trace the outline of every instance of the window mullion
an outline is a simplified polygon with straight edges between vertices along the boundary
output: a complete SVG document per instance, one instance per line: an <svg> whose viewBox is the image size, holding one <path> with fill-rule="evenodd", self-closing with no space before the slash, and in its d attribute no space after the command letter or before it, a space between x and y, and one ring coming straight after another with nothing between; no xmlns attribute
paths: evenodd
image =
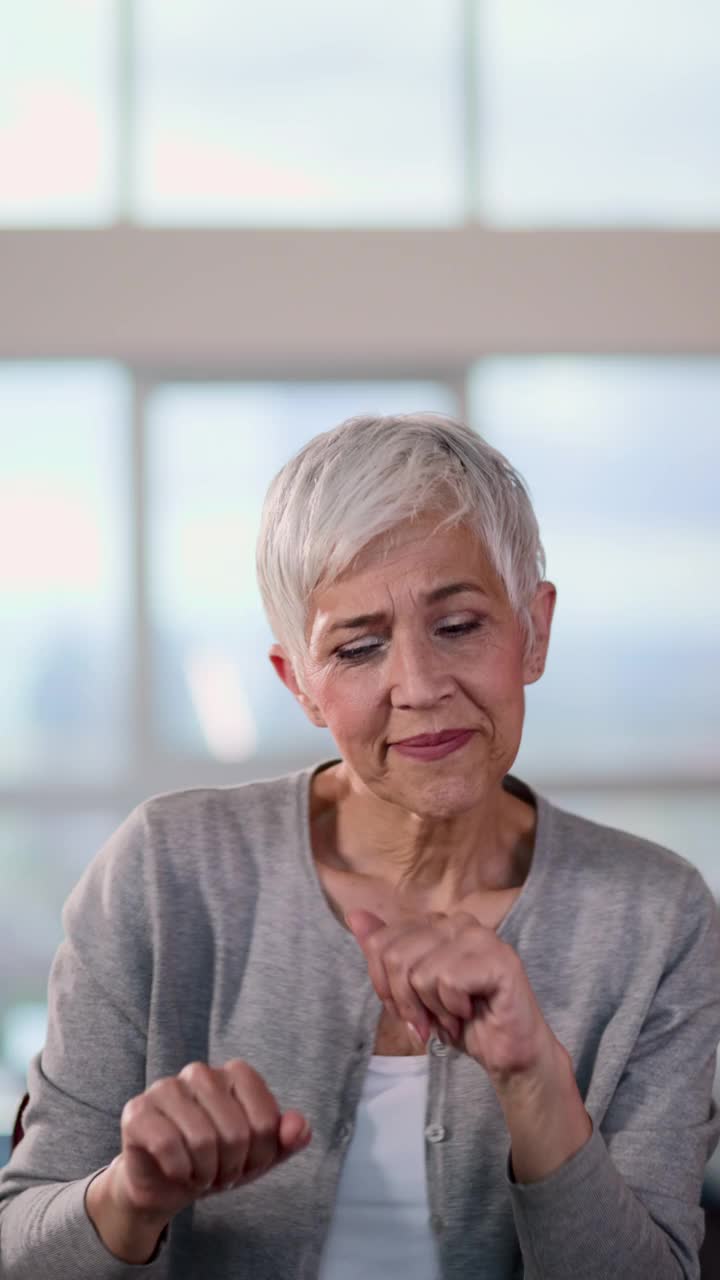
<svg viewBox="0 0 720 1280"><path fill-rule="evenodd" d="M115 138L116 160L115 190L116 200L116 223L126 224L133 222L134 198L134 175L136 170L134 150L137 133L135 126L136 86L136 19L135 0L115 0L116 32L116 53Z"/></svg>

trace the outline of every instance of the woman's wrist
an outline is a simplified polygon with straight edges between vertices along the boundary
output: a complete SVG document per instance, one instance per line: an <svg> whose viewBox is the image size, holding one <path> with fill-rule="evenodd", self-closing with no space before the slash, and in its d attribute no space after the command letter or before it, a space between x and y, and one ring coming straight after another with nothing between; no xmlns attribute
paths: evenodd
<svg viewBox="0 0 720 1280"><path fill-rule="evenodd" d="M160 1237L168 1223L167 1218L144 1213L119 1205L114 1190L114 1162L90 1181L85 1196L85 1210L102 1243L119 1260L127 1263L142 1264L149 1262L157 1249Z"/></svg>
<svg viewBox="0 0 720 1280"><path fill-rule="evenodd" d="M540 1076L528 1084L518 1079L499 1096L511 1141L511 1166L515 1182L532 1183L549 1176L583 1147L593 1135L593 1124L577 1086L571 1056L558 1041L555 1069L544 1078Z"/></svg>

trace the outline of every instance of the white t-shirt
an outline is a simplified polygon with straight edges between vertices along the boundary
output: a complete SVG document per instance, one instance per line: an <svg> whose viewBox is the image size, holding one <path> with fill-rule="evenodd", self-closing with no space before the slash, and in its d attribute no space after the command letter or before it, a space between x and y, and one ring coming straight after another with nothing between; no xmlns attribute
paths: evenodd
<svg viewBox="0 0 720 1280"><path fill-rule="evenodd" d="M342 1168L334 1210L321 1261L319 1280L424 1280L438 1280L440 1274L437 1259L435 1241L430 1225L426 1181L424 1129L428 1081L428 1056L374 1056L370 1060L356 1114L353 1134Z"/></svg>

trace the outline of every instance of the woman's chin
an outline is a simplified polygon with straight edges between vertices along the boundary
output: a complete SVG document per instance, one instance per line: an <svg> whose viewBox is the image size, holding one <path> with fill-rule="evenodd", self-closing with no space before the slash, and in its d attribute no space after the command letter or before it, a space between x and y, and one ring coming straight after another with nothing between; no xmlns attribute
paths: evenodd
<svg viewBox="0 0 720 1280"><path fill-rule="evenodd" d="M488 795L501 781L493 782L476 769L469 775L459 772L428 771L394 771L394 776L387 779L394 794L394 802L420 816L437 819L449 819L472 809L487 799Z"/></svg>

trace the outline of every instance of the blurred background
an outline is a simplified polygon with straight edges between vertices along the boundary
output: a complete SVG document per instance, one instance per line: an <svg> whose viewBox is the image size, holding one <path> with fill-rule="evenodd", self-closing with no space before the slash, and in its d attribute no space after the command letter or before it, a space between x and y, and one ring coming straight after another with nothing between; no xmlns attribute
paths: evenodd
<svg viewBox="0 0 720 1280"><path fill-rule="evenodd" d="M261 503L271 476L311 436L353 413L439 409L467 419L520 468L532 492L559 598L548 672L528 693L526 736L515 771L561 805L668 845L695 864L720 900L720 591L720 148L720 11L715 0L606 0L602 7L533 0L261 0L26 0L4 9L0 65L0 1091L0 1134L10 1131L30 1057L44 1043L46 986L66 896L93 855L134 805L158 791L271 776L333 754L332 741L309 724L269 667L269 635L255 582L254 546ZM720 1159L707 1170L720 1189Z"/></svg>

